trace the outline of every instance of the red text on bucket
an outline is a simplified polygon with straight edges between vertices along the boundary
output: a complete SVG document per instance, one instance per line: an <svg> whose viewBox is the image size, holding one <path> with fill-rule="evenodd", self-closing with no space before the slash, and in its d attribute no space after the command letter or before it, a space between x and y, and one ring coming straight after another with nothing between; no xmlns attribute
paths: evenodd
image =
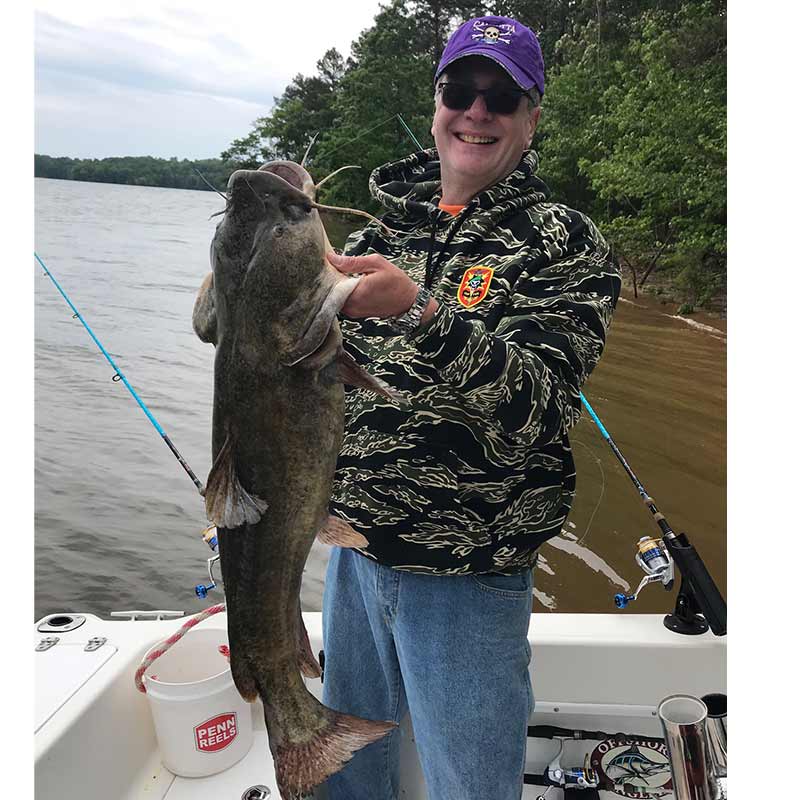
<svg viewBox="0 0 800 800"><path fill-rule="evenodd" d="M236 714L232 712L218 715L194 727L195 741L196 748L202 752L216 752L225 748L234 740L238 732Z"/></svg>

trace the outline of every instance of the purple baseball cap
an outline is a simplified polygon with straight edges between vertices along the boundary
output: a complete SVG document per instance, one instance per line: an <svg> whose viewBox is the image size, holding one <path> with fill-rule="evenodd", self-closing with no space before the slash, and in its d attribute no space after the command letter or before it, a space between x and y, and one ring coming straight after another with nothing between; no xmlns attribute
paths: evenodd
<svg viewBox="0 0 800 800"><path fill-rule="evenodd" d="M435 74L435 82L447 67L458 59L469 56L483 56L493 60L506 70L521 89L528 91L536 85L540 95L544 95L544 64L540 45L533 31L514 19L497 16L485 16L467 20L452 34L445 48Z"/></svg>

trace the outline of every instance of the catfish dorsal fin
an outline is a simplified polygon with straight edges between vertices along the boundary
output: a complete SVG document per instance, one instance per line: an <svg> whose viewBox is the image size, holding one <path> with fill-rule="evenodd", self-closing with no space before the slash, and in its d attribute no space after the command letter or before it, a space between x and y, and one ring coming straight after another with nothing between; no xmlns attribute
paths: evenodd
<svg viewBox="0 0 800 800"><path fill-rule="evenodd" d="M208 477L205 493L205 500L207 516L218 528L229 529L236 528L246 524L251 525L258 523L268 506L267 502L245 490L239 481L235 471L235 463L232 438L229 433L217 456Z"/></svg>

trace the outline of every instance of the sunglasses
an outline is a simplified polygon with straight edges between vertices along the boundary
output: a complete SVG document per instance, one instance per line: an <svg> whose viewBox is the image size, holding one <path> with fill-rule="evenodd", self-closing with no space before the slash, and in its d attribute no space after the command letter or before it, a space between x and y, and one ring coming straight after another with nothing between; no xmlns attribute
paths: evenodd
<svg viewBox="0 0 800 800"><path fill-rule="evenodd" d="M503 115L513 114L518 108L520 100L524 97L531 99L529 94L520 89L507 88L498 88L478 89L471 85L451 82L439 84L443 104L450 110L464 111L470 108L479 94L483 97L486 109L490 113L497 113Z"/></svg>

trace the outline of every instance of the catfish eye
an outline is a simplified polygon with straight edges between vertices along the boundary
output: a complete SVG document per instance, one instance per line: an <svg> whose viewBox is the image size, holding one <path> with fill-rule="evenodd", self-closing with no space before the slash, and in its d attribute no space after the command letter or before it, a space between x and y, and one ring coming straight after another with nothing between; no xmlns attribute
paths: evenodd
<svg viewBox="0 0 800 800"><path fill-rule="evenodd" d="M279 223L273 227L273 235L276 239L280 237L287 231L287 226L283 224Z"/></svg>

